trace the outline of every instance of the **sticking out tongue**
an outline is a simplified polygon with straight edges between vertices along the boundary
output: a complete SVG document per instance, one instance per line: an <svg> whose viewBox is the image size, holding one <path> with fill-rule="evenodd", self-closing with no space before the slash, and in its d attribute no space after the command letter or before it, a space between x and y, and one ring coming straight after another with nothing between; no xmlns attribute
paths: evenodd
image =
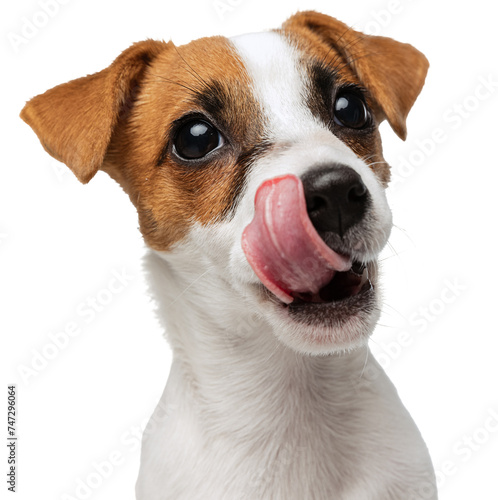
<svg viewBox="0 0 498 500"><path fill-rule="evenodd" d="M308 216L303 186L299 178L293 175L287 175L265 181L256 192L254 218L244 231L242 237L242 247L250 265L264 285L283 302L288 304L292 302L295 294L317 294L321 288L331 281L336 272L348 271L351 267L351 260L329 248L317 233Z"/></svg>

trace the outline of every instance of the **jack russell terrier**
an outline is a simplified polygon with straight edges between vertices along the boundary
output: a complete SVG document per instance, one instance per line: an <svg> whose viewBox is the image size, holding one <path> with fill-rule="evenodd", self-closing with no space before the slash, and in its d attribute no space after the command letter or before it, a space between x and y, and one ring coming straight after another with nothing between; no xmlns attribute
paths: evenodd
<svg viewBox="0 0 498 500"><path fill-rule="evenodd" d="M102 169L120 184L138 211L141 232L150 250L145 261L151 288L174 355L167 386L144 434L136 493L138 500L332 500L424 500L437 498L433 467L424 440L385 374L366 346L380 313L377 257L389 238L392 222L385 194L391 171L383 158L378 126L385 118L401 140L406 138L406 117L424 84L429 62L416 48L387 38L360 34L335 19L313 11L296 13L275 31L232 37L201 38L178 48L169 42L147 40L130 46L105 70L55 87L29 101L21 113L51 155L66 164L84 184Z"/></svg>

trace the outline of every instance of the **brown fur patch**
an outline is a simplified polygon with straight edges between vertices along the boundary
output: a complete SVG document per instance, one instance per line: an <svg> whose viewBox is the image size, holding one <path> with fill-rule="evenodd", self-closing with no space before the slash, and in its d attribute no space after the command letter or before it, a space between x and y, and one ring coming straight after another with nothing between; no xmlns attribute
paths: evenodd
<svg viewBox="0 0 498 500"><path fill-rule="evenodd" d="M331 130L371 167L385 186L389 182L390 170L383 157L382 148L378 125L383 119L387 118L393 129L402 139L406 139L406 117L423 85L428 67L427 59L410 45L401 43L388 38L369 36L355 31L336 19L313 11L299 13L287 20L280 31L303 53L303 61L307 64L310 81L314 80L313 74L320 65L334 75L329 91L331 96L340 86L353 85L363 88L366 103L374 116L374 126L370 132L342 129L333 125L330 119L332 112L332 99L329 103L322 89L313 89L309 105L314 114L331 126Z"/></svg>
<svg viewBox="0 0 498 500"><path fill-rule="evenodd" d="M423 86L429 65L424 55L412 46L384 37L366 35L356 31L334 18L314 11L306 11L294 15L283 24L283 30L289 33L307 51L311 50L323 54L325 49L336 52L335 57L343 61L345 70L350 68L372 95L379 109L385 116L396 133L404 140L406 136L406 118Z"/></svg>
<svg viewBox="0 0 498 500"><path fill-rule="evenodd" d="M127 121L119 126L111 142L105 170L121 184L137 207L142 232L146 241L152 248L164 250L183 237L193 222L208 224L228 217L243 186L246 171L258 147L263 147L259 107L249 92L249 78L241 62L226 38L216 37L208 41L201 39L184 46L165 51L147 73L142 86L142 91ZM179 160L172 152L172 135L174 122L192 113L203 115L221 131L226 144L203 161L188 162Z"/></svg>
<svg viewBox="0 0 498 500"><path fill-rule="evenodd" d="M172 43L148 41L135 44L121 54L112 65L100 72L56 87L28 102L20 115L36 131L47 152L68 165L82 182L88 182L100 167L116 180L128 194L138 210L141 231L148 245L159 250L166 250L183 237L194 222L206 224L228 217L244 185L245 174L255 157L268 146L262 136L261 112L249 89L250 82L243 65L229 41L222 37L197 40L177 49ZM206 160L190 164L175 158L171 151L173 123L183 116L195 112L204 116L222 132L226 144Z"/></svg>

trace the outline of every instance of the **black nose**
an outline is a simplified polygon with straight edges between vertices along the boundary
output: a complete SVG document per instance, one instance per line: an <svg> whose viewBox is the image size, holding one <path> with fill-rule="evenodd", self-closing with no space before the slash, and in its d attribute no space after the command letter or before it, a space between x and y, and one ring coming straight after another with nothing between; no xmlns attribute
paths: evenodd
<svg viewBox="0 0 498 500"><path fill-rule="evenodd" d="M320 232L333 232L342 237L348 229L361 221L366 211L370 197L367 189L360 176L352 168L339 164L316 167L301 177L303 184L308 214L315 228Z"/></svg>

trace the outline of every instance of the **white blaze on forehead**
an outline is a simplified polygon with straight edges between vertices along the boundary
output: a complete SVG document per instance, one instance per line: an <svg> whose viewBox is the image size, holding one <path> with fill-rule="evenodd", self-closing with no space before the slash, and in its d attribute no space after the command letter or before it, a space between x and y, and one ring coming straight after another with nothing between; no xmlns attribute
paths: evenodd
<svg viewBox="0 0 498 500"><path fill-rule="evenodd" d="M240 55L253 82L253 89L262 107L269 124L268 135L272 138L279 140L291 140L302 136L304 131L309 131L310 125L316 128L324 128L312 114L306 103L306 96L308 92L306 85L307 75L299 60L299 54L282 35L274 32L265 32L242 35L230 39Z"/></svg>

